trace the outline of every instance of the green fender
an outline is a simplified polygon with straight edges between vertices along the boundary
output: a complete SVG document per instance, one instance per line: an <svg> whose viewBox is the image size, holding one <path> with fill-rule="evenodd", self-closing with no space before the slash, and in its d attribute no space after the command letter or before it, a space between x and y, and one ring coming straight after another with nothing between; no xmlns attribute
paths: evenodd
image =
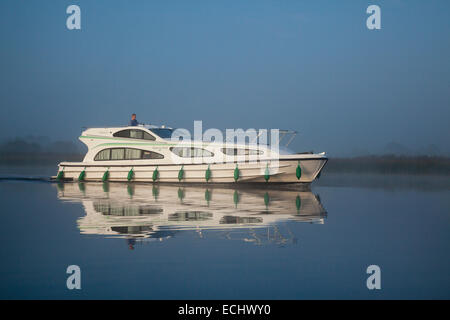
<svg viewBox="0 0 450 320"><path fill-rule="evenodd" d="M108 170L103 174L102 181L104 182L108 181L109 177L109 170Z"/></svg>
<svg viewBox="0 0 450 320"><path fill-rule="evenodd" d="M153 172L152 178L154 182L155 181L159 178L159 174L158 167L156 167L154 171Z"/></svg>
<svg viewBox="0 0 450 320"><path fill-rule="evenodd" d="M60 181L64 179L64 167L62 170L58 172L56 179L56 180Z"/></svg>
<svg viewBox="0 0 450 320"><path fill-rule="evenodd" d="M134 177L134 172L132 167L128 173L127 178L128 181L131 181Z"/></svg>
<svg viewBox="0 0 450 320"><path fill-rule="evenodd" d="M84 181L85 179L85 174L86 176L85 170L84 170L80 172L78 179L78 181Z"/></svg>
<svg viewBox="0 0 450 320"><path fill-rule="evenodd" d="M209 164L208 167L206 171L205 172L205 179L207 183L209 181L211 177L211 172Z"/></svg>
<svg viewBox="0 0 450 320"><path fill-rule="evenodd" d="M300 179L302 174L302 170L300 164L300 162L299 162L297 167L296 170L296 176L298 180Z"/></svg>
<svg viewBox="0 0 450 320"><path fill-rule="evenodd" d="M179 171L178 174L178 180L181 181L184 177L184 171L183 166L182 166Z"/></svg>
<svg viewBox="0 0 450 320"><path fill-rule="evenodd" d="M268 182L270 178L270 171L268 165L267 163L264 176L265 181Z"/></svg>
<svg viewBox="0 0 450 320"><path fill-rule="evenodd" d="M236 167L234 170L234 178L235 182L237 182L239 178L240 174L239 169L237 164Z"/></svg>

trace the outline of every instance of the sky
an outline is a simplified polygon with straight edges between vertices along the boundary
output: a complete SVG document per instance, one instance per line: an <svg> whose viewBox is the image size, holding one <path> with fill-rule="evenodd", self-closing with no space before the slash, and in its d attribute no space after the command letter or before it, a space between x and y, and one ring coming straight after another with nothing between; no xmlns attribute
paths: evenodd
<svg viewBox="0 0 450 320"><path fill-rule="evenodd" d="M432 144L444 153L450 154L450 20L448 16L450 1L416 1L412 0L370 1L340 1L336 0L306 1L229 0L225 1L148 1L2 0L0 4L0 140L26 135L47 136L55 140L75 141L84 127L127 125L131 113L137 113L139 121L154 124L164 124L172 127L192 129L194 120L203 120L203 128L275 128L296 130L300 133L291 147L296 151L324 151L337 156L382 152L387 144L395 143L417 151ZM81 8L81 30L68 30L66 8L73 3ZM374 4L381 8L381 30L369 30L366 25L368 6Z"/></svg>

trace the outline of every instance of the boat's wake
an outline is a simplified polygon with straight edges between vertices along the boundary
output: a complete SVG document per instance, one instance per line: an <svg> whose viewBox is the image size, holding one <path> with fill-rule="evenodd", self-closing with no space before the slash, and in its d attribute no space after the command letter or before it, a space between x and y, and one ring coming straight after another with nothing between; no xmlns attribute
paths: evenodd
<svg viewBox="0 0 450 320"><path fill-rule="evenodd" d="M46 182L53 183L55 182L54 178L52 181L51 177L41 176L33 176L13 175L8 175L6 176L0 176L0 182L3 181L22 181L41 182Z"/></svg>

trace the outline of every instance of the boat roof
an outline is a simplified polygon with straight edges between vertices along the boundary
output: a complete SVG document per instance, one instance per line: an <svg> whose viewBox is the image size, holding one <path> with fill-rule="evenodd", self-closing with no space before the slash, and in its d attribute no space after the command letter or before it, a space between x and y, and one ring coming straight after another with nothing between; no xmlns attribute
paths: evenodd
<svg viewBox="0 0 450 320"><path fill-rule="evenodd" d="M144 128L151 131L155 129L159 129L174 130L175 128L170 127L163 125L143 124L143 123L136 126L124 125L126 126L102 127L90 127L92 128L84 127L82 128L86 131L95 131L96 133L101 135L106 132L100 132L106 130L118 130L128 128ZM283 145L286 149L296 136L298 132L294 130L278 129L280 135L278 140L278 144L281 145L282 140L287 136L287 142ZM259 138L263 132L259 131L255 141L249 141L251 145L255 144L256 145ZM165 138L159 137L163 139ZM156 133L158 132L153 132Z"/></svg>
<svg viewBox="0 0 450 320"><path fill-rule="evenodd" d="M163 125L142 124L141 124L139 124L135 126L126 125L122 125L106 127L85 127L87 126L82 127L83 130L94 129L116 129L132 127L142 128L151 129L167 129L174 130L174 128Z"/></svg>

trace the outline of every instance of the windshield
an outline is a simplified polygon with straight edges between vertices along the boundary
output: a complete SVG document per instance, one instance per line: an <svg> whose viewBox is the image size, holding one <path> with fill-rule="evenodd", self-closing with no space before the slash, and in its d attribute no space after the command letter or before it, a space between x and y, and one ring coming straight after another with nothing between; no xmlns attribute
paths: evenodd
<svg viewBox="0 0 450 320"><path fill-rule="evenodd" d="M173 129L163 128L150 128L152 129L148 129L160 137L164 139L170 139L172 135Z"/></svg>

